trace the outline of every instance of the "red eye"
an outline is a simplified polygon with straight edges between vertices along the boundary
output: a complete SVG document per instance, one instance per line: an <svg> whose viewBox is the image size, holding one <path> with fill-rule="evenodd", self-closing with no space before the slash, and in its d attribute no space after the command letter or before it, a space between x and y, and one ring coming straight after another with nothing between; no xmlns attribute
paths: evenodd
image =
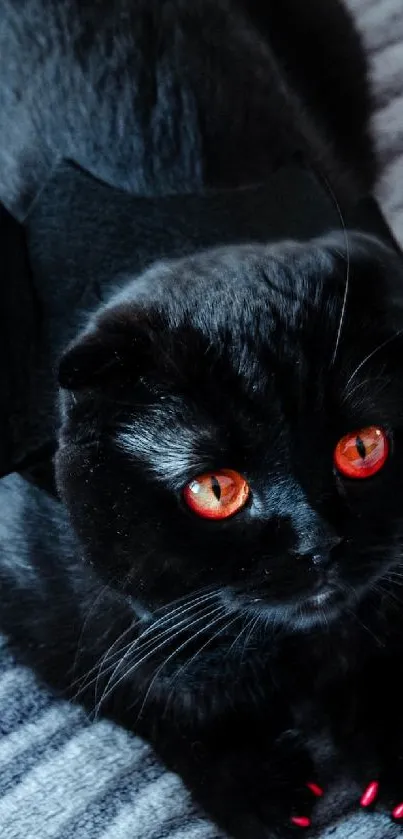
<svg viewBox="0 0 403 839"><path fill-rule="evenodd" d="M247 482L238 472L227 469L223 469L216 472L206 473L196 477L186 485L183 493L185 502L192 511L201 517L209 519L219 520L227 518L233 515L243 507L248 499L250 490Z"/></svg>
<svg viewBox="0 0 403 839"><path fill-rule="evenodd" d="M385 432L377 426L370 426L346 435L337 444L334 454L334 462L337 469L341 474L349 478L358 479L367 478L377 473L383 466L388 456L389 444Z"/></svg>

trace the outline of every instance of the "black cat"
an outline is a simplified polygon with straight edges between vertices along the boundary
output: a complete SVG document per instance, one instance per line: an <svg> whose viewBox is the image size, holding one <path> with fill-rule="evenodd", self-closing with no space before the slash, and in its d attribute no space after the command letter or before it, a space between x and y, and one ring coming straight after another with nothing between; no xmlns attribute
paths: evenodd
<svg viewBox="0 0 403 839"><path fill-rule="evenodd" d="M235 839L276 839L314 822L314 803L338 766L362 785L364 806L377 800L399 820L403 815L403 733L400 718L400 667L403 630L401 603L403 519L403 400L401 348L403 268L395 251L370 234L337 230L309 241L227 245L151 266L99 309L61 361L62 420L54 471L61 502L14 476L0 484L2 511L0 582L2 626L45 681L146 737L169 766L179 773L207 813ZM55 94L64 91L66 124L52 122L46 134L49 146L116 186L149 195L238 188L263 180L298 151L323 174L331 192L353 202L372 187L375 175L367 127L370 100L365 81L365 63L351 22L339 3L301 2L161 2L59 4L69 25L61 32L56 11L49 25L63 68ZM20 207L16 190L8 205Z"/></svg>

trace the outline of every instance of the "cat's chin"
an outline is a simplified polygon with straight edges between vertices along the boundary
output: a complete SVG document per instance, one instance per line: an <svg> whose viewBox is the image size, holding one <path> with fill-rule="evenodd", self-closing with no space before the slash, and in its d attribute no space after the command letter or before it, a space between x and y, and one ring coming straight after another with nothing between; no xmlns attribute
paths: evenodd
<svg viewBox="0 0 403 839"><path fill-rule="evenodd" d="M320 601L313 603L311 598L294 608L288 608L279 618L281 623L286 630L293 632L305 632L315 630L327 630L331 624L339 618L341 613L341 600L330 601Z"/></svg>
<svg viewBox="0 0 403 839"><path fill-rule="evenodd" d="M329 585L319 592L309 596L296 606L291 609L287 617L290 626L297 631L306 631L316 628L327 627L340 616L341 607L345 601L345 596L339 587L333 585Z"/></svg>
<svg viewBox="0 0 403 839"><path fill-rule="evenodd" d="M310 595L294 603L274 604L257 597L250 601L247 607L248 612L253 612L260 615L263 621L269 624L276 625L292 632L307 631L314 629L326 628L339 617L347 599L340 587L329 585L319 592Z"/></svg>
<svg viewBox="0 0 403 839"><path fill-rule="evenodd" d="M335 621L340 617L340 605L335 604L331 605L324 604L315 608L304 604L288 618L288 626L294 631L309 631L315 629L320 630L321 628L326 629Z"/></svg>

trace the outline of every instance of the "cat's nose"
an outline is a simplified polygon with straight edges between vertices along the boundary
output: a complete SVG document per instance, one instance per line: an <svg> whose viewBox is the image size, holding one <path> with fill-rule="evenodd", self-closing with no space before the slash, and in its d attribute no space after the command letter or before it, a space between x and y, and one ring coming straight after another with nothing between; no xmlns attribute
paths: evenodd
<svg viewBox="0 0 403 839"><path fill-rule="evenodd" d="M330 560L332 553L342 540L332 524L319 510L314 508L307 498L302 488L295 481L290 481L282 486L280 498L283 507L288 507L287 523L291 526L291 555L309 561L316 566L323 565ZM285 514L279 516L280 521Z"/></svg>
<svg viewBox="0 0 403 839"><path fill-rule="evenodd" d="M305 562L307 561L316 566L324 566L332 559L332 553L336 547L342 543L343 539L335 534L331 534L329 533L319 544L305 545L305 550L301 550L301 544L298 549L292 551L293 555Z"/></svg>
<svg viewBox="0 0 403 839"><path fill-rule="evenodd" d="M316 566L321 566L325 565L331 558L331 553L333 548L335 548L343 540L339 539L334 543L330 549L324 551L322 550L316 552L311 555L308 555L309 560Z"/></svg>

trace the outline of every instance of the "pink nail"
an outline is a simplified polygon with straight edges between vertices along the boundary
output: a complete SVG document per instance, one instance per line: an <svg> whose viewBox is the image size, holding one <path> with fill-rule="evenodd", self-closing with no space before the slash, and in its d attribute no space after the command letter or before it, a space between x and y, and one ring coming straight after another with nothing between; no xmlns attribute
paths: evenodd
<svg viewBox="0 0 403 839"><path fill-rule="evenodd" d="M392 812L392 817L396 819L402 819L403 817L403 803L402 803L397 806L396 806Z"/></svg>
<svg viewBox="0 0 403 839"><path fill-rule="evenodd" d="M379 789L379 781L372 781L368 786L364 792L360 800L360 805L365 808L370 806L376 799L378 795ZM402 816L403 814L403 808L402 810Z"/></svg>
<svg viewBox="0 0 403 839"><path fill-rule="evenodd" d="M292 823L299 827L304 828L308 828L311 824L311 820L307 817L292 817L291 819Z"/></svg>
<svg viewBox="0 0 403 839"><path fill-rule="evenodd" d="M308 782L306 785L310 790L316 797L320 797L323 796L324 792L322 788L320 786L313 782Z"/></svg>

